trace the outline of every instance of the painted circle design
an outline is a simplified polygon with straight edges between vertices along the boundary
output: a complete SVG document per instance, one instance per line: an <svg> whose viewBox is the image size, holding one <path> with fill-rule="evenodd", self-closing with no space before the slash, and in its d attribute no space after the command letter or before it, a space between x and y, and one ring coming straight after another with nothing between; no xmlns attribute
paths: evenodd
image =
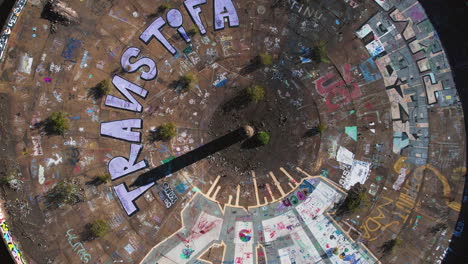
<svg viewBox="0 0 468 264"><path fill-rule="evenodd" d="M249 242L252 238L252 231L247 229L244 229L239 232L239 237L241 241L245 242Z"/></svg>

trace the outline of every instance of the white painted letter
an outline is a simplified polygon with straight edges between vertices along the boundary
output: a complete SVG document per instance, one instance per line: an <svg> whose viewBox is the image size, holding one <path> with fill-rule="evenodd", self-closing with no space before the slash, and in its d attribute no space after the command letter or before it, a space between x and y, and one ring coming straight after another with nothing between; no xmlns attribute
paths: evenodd
<svg viewBox="0 0 468 264"><path fill-rule="evenodd" d="M130 47L125 51L121 57L121 65L123 69L127 72L132 73L137 71L141 67L146 66L150 69L141 73L140 77L144 80L149 81L155 79L158 73L156 64L152 59L145 57L138 59L135 63L131 63L129 59L135 58L140 55L141 50L135 47Z"/></svg>
<svg viewBox="0 0 468 264"><path fill-rule="evenodd" d="M111 107L134 112L142 112L142 105L128 92L131 91L144 99L147 95L148 91L116 75L112 81L113 84L117 89L128 101L118 98L112 95L106 95L105 105Z"/></svg>
<svg viewBox="0 0 468 264"><path fill-rule="evenodd" d="M160 17L154 21L151 25L146 28L144 32L140 35L140 40L141 40L146 44L148 44L154 36L172 55L176 55L176 51L175 49L167 40L162 34L160 30L166 23L163 18Z"/></svg>
<svg viewBox="0 0 468 264"><path fill-rule="evenodd" d="M235 27L239 26L239 19L235 8L232 2L232 0L214 0L214 24L215 30L225 29L224 28L224 18L228 18L230 28L231 27Z"/></svg>
<svg viewBox="0 0 468 264"><path fill-rule="evenodd" d="M202 4L206 4L206 0L184 0L184 5L194 23L196 24L200 31L201 35L202 35L206 34L206 30L201 20L199 15L201 11L200 7L195 7Z"/></svg>
<svg viewBox="0 0 468 264"><path fill-rule="evenodd" d="M130 142L141 143L141 133L139 132L132 131L132 129L141 129L143 121L140 119L127 119L125 120L121 120L101 123L100 133L101 135Z"/></svg>
<svg viewBox="0 0 468 264"><path fill-rule="evenodd" d="M131 191L128 191L128 189L125 183L120 184L114 187L113 187L115 192L121 203L128 216L129 216L135 213L138 209L135 204L135 200L140 196L146 192L150 188L156 184L153 182L135 189Z"/></svg>
<svg viewBox="0 0 468 264"><path fill-rule="evenodd" d="M131 146L129 159L122 157L116 157L111 160L108 165L108 170L111 176L111 179L114 180L127 175L143 169L149 166L148 165L145 160L143 160L137 163L136 162L140 153L144 146L140 145L132 144Z"/></svg>

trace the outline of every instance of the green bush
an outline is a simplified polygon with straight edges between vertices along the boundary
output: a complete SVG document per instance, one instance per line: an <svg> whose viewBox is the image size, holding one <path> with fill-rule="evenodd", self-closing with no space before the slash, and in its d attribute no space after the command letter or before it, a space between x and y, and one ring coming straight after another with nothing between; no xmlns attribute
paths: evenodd
<svg viewBox="0 0 468 264"><path fill-rule="evenodd" d="M97 219L91 223L90 228L90 232L93 237L101 237L105 236L108 232L110 228L108 222L103 219Z"/></svg>
<svg viewBox="0 0 468 264"><path fill-rule="evenodd" d="M246 90L247 95L250 101L257 102L261 101L264 99L265 95L265 90L263 86L256 85L248 88Z"/></svg>
<svg viewBox="0 0 468 264"><path fill-rule="evenodd" d="M402 245L403 241L400 239L397 238L386 241L381 248L384 254L385 253L390 253L397 247Z"/></svg>
<svg viewBox="0 0 468 264"><path fill-rule="evenodd" d="M270 139L270 135L266 132L262 132L264 131L260 132L256 135L256 139L259 144L263 145L267 145L269 143Z"/></svg>
<svg viewBox="0 0 468 264"><path fill-rule="evenodd" d="M194 86L195 82L197 82L197 79L195 75L191 73L187 73L180 78L178 83L182 91L187 91L191 90Z"/></svg>
<svg viewBox="0 0 468 264"><path fill-rule="evenodd" d="M159 127L157 131L157 138L161 140L165 140L166 141L171 139L177 135L176 129L176 125L172 122L168 122L160 126Z"/></svg>
<svg viewBox="0 0 468 264"><path fill-rule="evenodd" d="M11 182L15 180L15 179L14 175L10 174L8 175L6 175L0 178L0 184L3 185L10 185Z"/></svg>
<svg viewBox="0 0 468 264"><path fill-rule="evenodd" d="M313 53L312 57L314 60L319 62L330 63L330 61L327 54L328 54L326 46L326 43L323 41L319 41L313 48Z"/></svg>
<svg viewBox="0 0 468 264"><path fill-rule="evenodd" d="M195 36L196 34L200 33L199 28L195 25L193 26L188 30L187 35L191 37Z"/></svg>
<svg viewBox="0 0 468 264"><path fill-rule="evenodd" d="M273 64L272 61L272 56L270 54L266 53L262 53L258 55L258 60L259 64L263 65L264 66L269 66Z"/></svg>
<svg viewBox="0 0 468 264"><path fill-rule="evenodd" d="M337 215L341 215L355 212L361 207L365 207L369 205L369 199L367 195L367 189L363 187L360 183L356 183L356 184L352 186L348 192L348 194L344 200L339 206L337 211Z"/></svg>
<svg viewBox="0 0 468 264"><path fill-rule="evenodd" d="M107 183L111 181L111 175L108 173L101 173L103 174L99 174L97 177L98 180L102 183Z"/></svg>
<svg viewBox="0 0 468 264"><path fill-rule="evenodd" d="M321 133L323 133L327 128L327 126L326 125L321 123L322 124L320 124L316 126L316 130Z"/></svg>
<svg viewBox="0 0 468 264"><path fill-rule="evenodd" d="M49 135L64 135L65 132L69 130L69 121L66 117L66 114L63 112L54 112L53 114L44 121L44 128L45 132Z"/></svg>
<svg viewBox="0 0 468 264"><path fill-rule="evenodd" d="M171 5L169 3L165 3L161 5L158 8L158 13L162 13L166 11L166 10L171 8Z"/></svg>
<svg viewBox="0 0 468 264"><path fill-rule="evenodd" d="M72 205L83 201L84 199L80 186L72 181L62 180L52 189L49 192L46 197L49 203L50 204L54 204L60 206L65 204Z"/></svg>

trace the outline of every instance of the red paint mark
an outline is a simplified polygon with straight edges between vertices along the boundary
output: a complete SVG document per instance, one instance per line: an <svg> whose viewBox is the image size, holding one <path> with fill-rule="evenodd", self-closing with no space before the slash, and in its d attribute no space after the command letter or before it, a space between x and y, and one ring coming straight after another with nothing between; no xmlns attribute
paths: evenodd
<svg viewBox="0 0 468 264"><path fill-rule="evenodd" d="M351 75L351 65L346 63L343 67L343 76L344 80L342 79L332 82L330 81L335 77L334 73L329 73L315 81L317 92L321 95L325 97L325 103L330 113L337 110L340 106L360 97L361 93L359 86Z"/></svg>
<svg viewBox="0 0 468 264"><path fill-rule="evenodd" d="M48 181L47 181L43 184L48 185L49 185L55 181L50 180Z"/></svg>
<svg viewBox="0 0 468 264"><path fill-rule="evenodd" d="M189 241L184 238L179 234L177 233L176 235L179 239L180 240L185 243L189 243Z"/></svg>
<svg viewBox="0 0 468 264"><path fill-rule="evenodd" d="M227 232L227 234L231 233L234 229L234 227L231 227Z"/></svg>
<svg viewBox="0 0 468 264"><path fill-rule="evenodd" d="M73 172L74 173L76 174L81 172L81 168L79 166L75 166Z"/></svg>
<svg viewBox="0 0 468 264"><path fill-rule="evenodd" d="M279 230L285 229L286 228L284 224L284 223L281 222L277 224L279 225L277 226Z"/></svg>
<svg viewBox="0 0 468 264"><path fill-rule="evenodd" d="M371 108L372 110L372 104L368 102L368 103L365 104L365 107L370 110Z"/></svg>
<svg viewBox="0 0 468 264"><path fill-rule="evenodd" d="M274 232L270 233L270 238L272 238L276 235L276 231L272 231Z"/></svg>

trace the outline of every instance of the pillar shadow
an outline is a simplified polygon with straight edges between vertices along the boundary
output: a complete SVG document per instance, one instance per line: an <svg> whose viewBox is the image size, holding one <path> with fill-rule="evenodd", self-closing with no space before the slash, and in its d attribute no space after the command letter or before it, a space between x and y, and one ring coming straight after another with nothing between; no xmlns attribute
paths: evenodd
<svg viewBox="0 0 468 264"><path fill-rule="evenodd" d="M154 182L180 170L197 162L217 152L227 148L247 138L243 128L239 128L198 148L176 158L169 162L155 168L140 175L130 187L139 187Z"/></svg>

